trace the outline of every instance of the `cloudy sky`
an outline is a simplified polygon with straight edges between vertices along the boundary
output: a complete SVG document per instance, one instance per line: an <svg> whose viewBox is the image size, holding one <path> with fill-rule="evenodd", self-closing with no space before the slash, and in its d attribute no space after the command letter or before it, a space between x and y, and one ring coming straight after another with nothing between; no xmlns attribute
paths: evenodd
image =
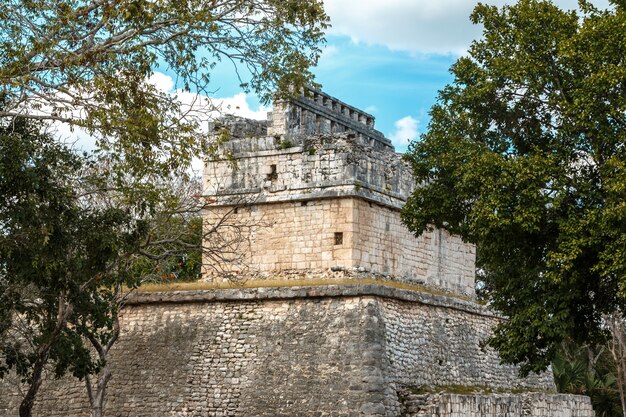
<svg viewBox="0 0 626 417"><path fill-rule="evenodd" d="M325 92L373 114L376 118L376 127L394 142L398 151L405 151L407 143L425 129L428 123L428 111L436 99L437 91L451 81L448 69L467 48L472 40L481 36L481 28L471 24L468 18L477 0L324 0L326 10L331 19L332 27L327 36L327 44L315 73ZM263 118L266 110L260 107L256 98L241 93L229 67L218 67L213 77L214 85L219 87L214 96L224 99L245 116ZM565 8L575 8L578 0L553 0L555 4ZM500 5L513 2L510 0L482 0L486 3ZM591 0L596 6L607 7L607 0Z"/></svg>

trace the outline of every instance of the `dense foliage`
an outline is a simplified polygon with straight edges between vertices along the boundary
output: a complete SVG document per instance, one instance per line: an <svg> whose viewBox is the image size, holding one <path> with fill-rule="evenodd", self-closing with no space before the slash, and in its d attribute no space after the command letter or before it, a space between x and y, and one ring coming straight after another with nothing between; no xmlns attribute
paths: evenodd
<svg viewBox="0 0 626 417"><path fill-rule="evenodd" d="M31 406L45 366L50 364L57 376L70 372L80 378L97 370L99 364L92 360L83 338L111 328L110 287L118 282L133 286L133 278L118 258L119 253L134 253L147 230L144 222L137 222L123 208L107 207L85 207L81 202L77 175L90 161L58 144L49 136L39 132L39 127L18 118L13 123L0 127L0 377L13 368L28 388L20 414Z"/></svg>
<svg viewBox="0 0 626 417"><path fill-rule="evenodd" d="M455 81L441 91L427 133L413 143L407 156L419 185L401 214L408 227L417 233L434 226L446 229L477 245L477 267L482 289L490 304L510 318L499 325L490 341L506 362L521 364L524 373L546 369L566 335L577 341L602 340L606 336L603 315L624 312L626 297L626 83L626 3L614 0L609 10L598 10L584 1L579 12L562 10L545 0L520 0L517 4L500 8L478 4L472 15L473 22L484 25L484 34L451 69Z"/></svg>
<svg viewBox="0 0 626 417"><path fill-rule="evenodd" d="M85 381L95 415L101 415L106 385L111 376L107 363L108 352L119 335L118 315L130 290L144 282L185 281L199 279L204 244L200 212L204 204L197 194L199 183L185 180L153 184L150 190L160 190L161 202L148 211L143 206L143 201L129 201L125 193L110 185L97 159L76 153L60 144L49 135L41 133L41 126L26 119L17 119L12 123L1 128L0 136L0 379L13 370L27 387L19 415L28 416L41 382L44 369L53 369L56 377L69 373ZM99 374L98 384L91 384L91 375Z"/></svg>
<svg viewBox="0 0 626 417"><path fill-rule="evenodd" d="M588 345L578 346L567 340L562 343L552 364L555 383L559 392L580 395L586 395L590 397L596 416L601 417L618 417L623 416L618 385L618 379L615 374L615 368L612 355L605 345Z"/></svg>
<svg viewBox="0 0 626 417"><path fill-rule="evenodd" d="M275 88L283 91L306 84L313 79L309 67L316 64L328 19L319 0L180 0L176 1L158 0L5 0L0 10L0 93L8 98L0 117L17 116L66 122L84 127L99 139L99 147L113 152L120 161L128 159L126 172L161 169L166 172L183 165L203 149L201 126L206 126L208 114L216 109L211 102L201 98L186 104L180 98L159 90L147 80L156 68L173 75L181 90L208 94L219 89L219 84L211 83L211 71L220 60L232 63L244 89L254 91L267 101Z"/></svg>

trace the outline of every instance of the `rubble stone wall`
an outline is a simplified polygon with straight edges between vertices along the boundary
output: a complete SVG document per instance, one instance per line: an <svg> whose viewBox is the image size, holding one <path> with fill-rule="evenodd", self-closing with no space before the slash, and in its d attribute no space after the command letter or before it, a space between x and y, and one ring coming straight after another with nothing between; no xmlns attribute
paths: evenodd
<svg viewBox="0 0 626 417"><path fill-rule="evenodd" d="M527 378L521 379L516 376L517 368L510 365L501 365L497 354L485 345L492 329L501 319L485 310L479 310L469 315L466 310L414 303L393 299L389 299L380 305L382 320L385 325L386 359L388 364L387 409L402 410L396 393L401 392L404 387L428 387L435 390L437 386L463 386L490 387L494 389L528 389L555 390L551 374L547 373L540 375L532 374Z"/></svg>
<svg viewBox="0 0 626 417"><path fill-rule="evenodd" d="M397 395L400 385L414 386L423 382L460 384L484 381L485 385L503 388L526 386L540 389L552 386L549 375L528 380L519 380L515 368L500 366L494 353L480 351L479 342L498 318L485 308L469 301L375 285L273 288L138 294L123 311L121 336L112 353L113 378L110 383L106 415L121 417L203 416L282 417L300 416L397 417L403 410ZM89 416L83 383L71 380L47 380L38 398L34 415L52 416ZM13 386L0 381L0 416L17 416L18 397Z"/></svg>
<svg viewBox="0 0 626 417"><path fill-rule="evenodd" d="M363 363L369 359L379 364L383 346L371 341L381 337L381 327L371 318L375 311L368 305L372 300L350 299L330 299L290 300L137 305L125 309L122 324L122 335L112 355L113 377L109 386L107 415L118 417L205 417L295 416L312 417L321 415L362 416L361 409L382 409L382 383L379 367ZM50 417L89 417L86 393L81 383L67 379L62 381L46 381L36 403L34 415ZM0 382L0 415L7 417L17 416L18 397L10 394L13 390ZM378 392L376 405L370 404L369 397Z"/></svg>

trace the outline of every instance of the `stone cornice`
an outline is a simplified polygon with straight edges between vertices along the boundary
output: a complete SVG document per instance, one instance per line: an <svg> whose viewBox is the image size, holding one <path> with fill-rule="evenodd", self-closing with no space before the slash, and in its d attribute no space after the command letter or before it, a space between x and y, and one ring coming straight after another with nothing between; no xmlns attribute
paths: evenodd
<svg viewBox="0 0 626 417"><path fill-rule="evenodd" d="M177 291L167 292L136 292L129 297L127 304L132 305L174 303L192 303L205 302L238 301L278 300L291 299L352 297L371 296L417 303L426 305L463 311L477 315L489 317L502 318L495 312L491 311L488 307L469 300L439 294L435 294L416 290L401 289L379 284L342 284L338 285L279 287L237 288Z"/></svg>

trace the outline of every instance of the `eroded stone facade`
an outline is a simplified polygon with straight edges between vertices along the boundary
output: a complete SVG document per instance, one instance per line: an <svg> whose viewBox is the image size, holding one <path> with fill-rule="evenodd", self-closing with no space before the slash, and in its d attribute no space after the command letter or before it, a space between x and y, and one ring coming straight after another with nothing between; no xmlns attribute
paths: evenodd
<svg viewBox="0 0 626 417"><path fill-rule="evenodd" d="M391 142L380 132L374 129L375 118L371 115L321 91L308 88L301 94L290 99L275 102L273 112L268 114L268 136L286 137L291 138L312 136L322 134L335 134L345 132L351 132L360 136L371 148L378 149L387 147L392 148Z"/></svg>

